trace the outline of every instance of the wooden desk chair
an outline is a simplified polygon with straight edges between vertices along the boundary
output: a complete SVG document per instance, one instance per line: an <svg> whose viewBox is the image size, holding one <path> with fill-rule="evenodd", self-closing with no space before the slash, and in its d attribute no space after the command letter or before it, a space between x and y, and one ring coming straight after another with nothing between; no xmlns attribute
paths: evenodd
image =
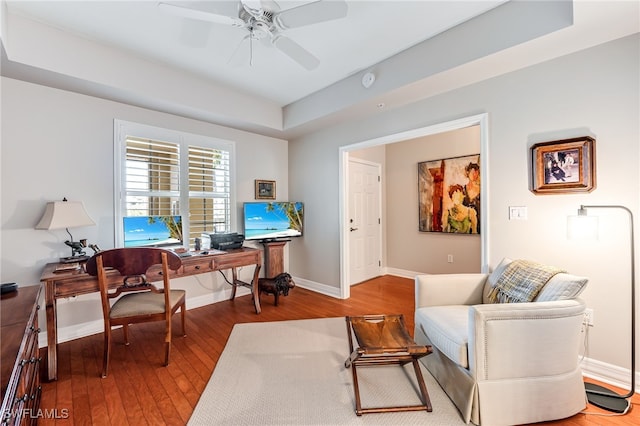
<svg viewBox="0 0 640 426"><path fill-rule="evenodd" d="M181 309L182 332L185 337L185 290L170 290L169 270L178 270L182 264L181 259L174 253L164 249L136 247L137 248L121 248L108 250L97 253L87 261L86 268L87 273L98 277L104 321L104 350L102 378L107 376L112 337L111 331L112 327L122 325L125 345L129 345L128 332L128 324L156 321L165 321L165 366L169 364L172 332L171 321L172 315ZM163 288L159 289L147 281L145 275L150 267L158 264L162 265ZM110 282L114 282L114 276L108 273L108 267L118 271L122 277L117 277L118 281L114 291L109 292ZM119 297L112 306L109 299Z"/></svg>

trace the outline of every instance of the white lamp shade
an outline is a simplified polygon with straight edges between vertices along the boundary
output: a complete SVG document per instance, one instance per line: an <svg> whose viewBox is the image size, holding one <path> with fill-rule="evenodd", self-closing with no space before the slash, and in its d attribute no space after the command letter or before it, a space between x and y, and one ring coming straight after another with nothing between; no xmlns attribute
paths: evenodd
<svg viewBox="0 0 640 426"><path fill-rule="evenodd" d="M91 226L96 224L89 216L82 202L76 201L63 201L48 202L44 214L34 229L46 229L44 230Z"/></svg>
<svg viewBox="0 0 640 426"><path fill-rule="evenodd" d="M598 240L598 216L588 216L585 214L580 215L567 217L567 235L568 239L578 241L593 241Z"/></svg>

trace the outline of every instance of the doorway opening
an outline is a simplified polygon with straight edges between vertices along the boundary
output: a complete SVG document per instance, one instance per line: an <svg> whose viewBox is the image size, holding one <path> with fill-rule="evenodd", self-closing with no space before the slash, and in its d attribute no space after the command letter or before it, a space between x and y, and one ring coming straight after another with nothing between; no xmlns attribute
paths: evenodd
<svg viewBox="0 0 640 426"><path fill-rule="evenodd" d="M341 250L340 273L340 297L347 299L350 295L350 285L353 281L351 276L352 272L353 253L351 245L350 230L350 206L352 201L350 197L350 152L401 142L474 126L479 126L480 143L480 168L483 172L483 185L481 193L481 202L480 227L482 231L480 237L480 270L484 272L488 271L489 241L488 192L489 172L488 143L488 114L486 113L437 124L364 141L345 146L340 148L339 200L340 218L340 246Z"/></svg>

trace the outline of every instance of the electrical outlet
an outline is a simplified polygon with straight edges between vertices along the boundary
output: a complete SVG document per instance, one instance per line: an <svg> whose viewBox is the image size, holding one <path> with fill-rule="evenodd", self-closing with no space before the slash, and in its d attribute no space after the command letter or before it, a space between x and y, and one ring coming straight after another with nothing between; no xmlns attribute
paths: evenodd
<svg viewBox="0 0 640 426"><path fill-rule="evenodd" d="M590 326L594 326L594 310L591 308L586 308L584 314L583 324Z"/></svg>
<svg viewBox="0 0 640 426"><path fill-rule="evenodd" d="M448 263L452 263L454 262L453 257L453 256L454 255L450 254L448 255L447 256L447 261Z"/></svg>

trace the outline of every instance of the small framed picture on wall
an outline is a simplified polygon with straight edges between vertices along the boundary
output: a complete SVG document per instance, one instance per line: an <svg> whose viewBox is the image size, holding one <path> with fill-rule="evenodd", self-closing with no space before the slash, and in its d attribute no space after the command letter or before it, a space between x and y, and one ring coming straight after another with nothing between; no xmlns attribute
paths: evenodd
<svg viewBox="0 0 640 426"><path fill-rule="evenodd" d="M591 192L596 186L595 155L595 139L587 136L576 138L539 143L531 146L532 168L532 191L537 194L552 194L582 192Z"/></svg>
<svg viewBox="0 0 640 426"><path fill-rule="evenodd" d="M255 180L255 199L259 199L276 200L276 182L272 180Z"/></svg>

